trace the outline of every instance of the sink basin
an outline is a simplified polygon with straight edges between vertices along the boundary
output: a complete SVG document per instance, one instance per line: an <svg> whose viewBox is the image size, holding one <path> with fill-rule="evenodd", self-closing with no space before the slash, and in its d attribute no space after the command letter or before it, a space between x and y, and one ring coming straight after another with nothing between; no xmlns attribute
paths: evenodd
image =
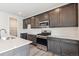
<svg viewBox="0 0 79 59"><path fill-rule="evenodd" d="M2 40L11 40L15 39L15 37L3 37Z"/></svg>
<svg viewBox="0 0 79 59"><path fill-rule="evenodd" d="M6 40L11 40L15 39L15 37L7 37Z"/></svg>

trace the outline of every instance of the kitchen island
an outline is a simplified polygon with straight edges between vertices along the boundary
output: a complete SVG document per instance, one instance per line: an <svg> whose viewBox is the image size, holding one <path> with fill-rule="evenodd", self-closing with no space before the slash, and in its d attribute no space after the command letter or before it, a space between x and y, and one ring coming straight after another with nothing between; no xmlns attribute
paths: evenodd
<svg viewBox="0 0 79 59"><path fill-rule="evenodd" d="M30 52L29 49L30 49L29 44L32 43L31 41L22 39L17 37L14 37L14 39L6 40L1 39L0 42L0 56L28 56Z"/></svg>

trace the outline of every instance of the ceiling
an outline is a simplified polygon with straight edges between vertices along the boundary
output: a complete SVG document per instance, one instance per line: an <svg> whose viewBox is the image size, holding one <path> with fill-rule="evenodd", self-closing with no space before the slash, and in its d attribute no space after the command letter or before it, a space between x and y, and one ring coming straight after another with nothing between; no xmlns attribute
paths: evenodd
<svg viewBox="0 0 79 59"><path fill-rule="evenodd" d="M68 3L0 3L0 11L2 11L10 13L15 14L19 16L25 17L26 18L39 14L52 9L66 4Z"/></svg>

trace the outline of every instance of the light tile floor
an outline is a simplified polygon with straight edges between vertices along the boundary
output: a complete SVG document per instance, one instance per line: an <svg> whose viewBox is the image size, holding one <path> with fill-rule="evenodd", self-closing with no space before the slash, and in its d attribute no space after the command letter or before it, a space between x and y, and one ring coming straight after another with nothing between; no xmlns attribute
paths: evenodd
<svg viewBox="0 0 79 59"><path fill-rule="evenodd" d="M57 55L47 51L44 51L39 49L35 46L34 45L30 45L30 56L57 56Z"/></svg>

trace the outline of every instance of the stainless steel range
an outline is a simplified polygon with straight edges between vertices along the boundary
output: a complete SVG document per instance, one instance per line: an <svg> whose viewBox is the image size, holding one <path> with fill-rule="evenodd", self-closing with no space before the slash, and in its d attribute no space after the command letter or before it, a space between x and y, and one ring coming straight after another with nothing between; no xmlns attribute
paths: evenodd
<svg viewBox="0 0 79 59"><path fill-rule="evenodd" d="M51 35L51 31L45 30L43 31L37 35L37 41L36 39L37 46L38 48L43 50L47 51L48 42L47 41L47 36L50 35Z"/></svg>

